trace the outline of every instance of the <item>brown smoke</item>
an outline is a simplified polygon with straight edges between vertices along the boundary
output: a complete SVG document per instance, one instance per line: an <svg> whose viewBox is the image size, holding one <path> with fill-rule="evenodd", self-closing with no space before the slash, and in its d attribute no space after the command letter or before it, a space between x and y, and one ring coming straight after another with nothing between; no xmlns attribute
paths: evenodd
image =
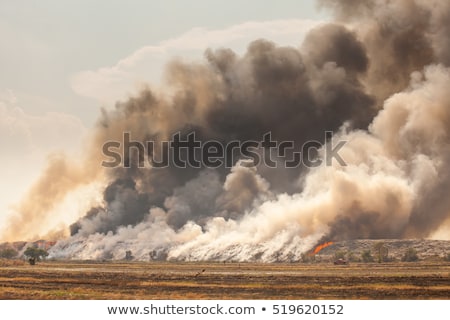
<svg viewBox="0 0 450 320"><path fill-rule="evenodd" d="M420 70L425 66L434 63L442 63L449 67L450 51L450 43L448 37L450 4L446 1L399 0L394 1L388 0L365 0L361 1L347 0L340 1L332 0L319 0L324 7L331 7L334 11L338 21L349 23L351 27L358 31L359 39L365 44L370 62L369 71L367 77L368 89L377 97L380 103L392 94L404 89L409 82L409 77L412 72Z"/></svg>
<svg viewBox="0 0 450 320"><path fill-rule="evenodd" d="M44 237L49 240L61 238L68 233L62 229L53 230L49 230L48 225L54 218L53 215L63 213L59 213L52 211L69 195L79 187L89 184L97 179L101 179L101 171L97 164L100 162L100 155L92 150L95 144L88 144L84 151L87 153L87 157L81 157L77 160L62 153L56 153L49 155L46 167L39 178L26 193L22 201L12 209L17 213L11 217L7 223L1 230L1 240L8 241L34 240Z"/></svg>
<svg viewBox="0 0 450 320"><path fill-rule="evenodd" d="M46 229L46 225L52 218L52 209L60 202L64 200L65 196L79 186L86 183L96 177L88 174L86 170L80 167L78 163L72 161L64 155L58 154L50 156L46 168L39 179L31 188L27 193L23 201L19 203L15 210L19 213L12 217L2 234L2 240L28 240L38 238ZM56 236L55 231L51 234Z"/></svg>

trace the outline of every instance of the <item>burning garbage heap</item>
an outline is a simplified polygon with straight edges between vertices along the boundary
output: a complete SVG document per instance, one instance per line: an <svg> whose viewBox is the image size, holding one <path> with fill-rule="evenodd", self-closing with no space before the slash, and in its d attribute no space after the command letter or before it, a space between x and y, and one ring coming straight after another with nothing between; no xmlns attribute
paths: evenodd
<svg viewBox="0 0 450 320"><path fill-rule="evenodd" d="M450 1L343 1L323 0L321 5L334 11L335 21L318 26L309 32L300 46L282 47L262 39L251 42L242 56L229 49L206 50L204 63L171 62L167 67L168 91L147 88L138 95L117 103L115 109L103 111L84 153L87 157L75 160L62 156L52 160L5 229L4 238L30 235L37 221L45 220L50 209L78 188L101 180L104 184L103 201L89 210L70 227L70 236L58 242L49 249L51 257L81 259L123 259L125 251L131 250L135 259L148 260L151 251L163 252L168 260L267 261L298 261L304 253L324 242L352 239L424 238L440 234L450 226L450 172L447 167L450 162L450 72ZM260 141L268 132L277 143L290 141L297 147L314 140L321 145L317 152L319 158L339 140L347 143L338 151L345 164L335 161L312 168L304 166L289 168L283 164L293 156L293 150L273 155L274 169L262 163L250 166L245 156L234 160L231 167L222 166L176 167L157 168L152 165L164 155L164 143L178 133L185 140L193 133L203 143L214 141L225 146L235 141ZM120 166L113 168L101 167L103 145L109 141L123 141L124 133L128 133L135 150L118 145L117 150L123 157ZM260 155L271 153L271 143L254 152ZM149 140L155 148L144 147L145 156L141 156L136 143L146 146ZM332 140L323 135L326 130L335 133ZM48 194L49 183L56 194Z"/></svg>

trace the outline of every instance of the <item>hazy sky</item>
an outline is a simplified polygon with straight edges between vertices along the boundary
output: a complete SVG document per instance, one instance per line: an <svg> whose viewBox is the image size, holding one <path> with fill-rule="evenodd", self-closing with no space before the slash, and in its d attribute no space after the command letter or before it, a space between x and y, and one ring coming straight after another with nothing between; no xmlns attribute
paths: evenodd
<svg viewBox="0 0 450 320"><path fill-rule="evenodd" d="M83 136L94 124L99 114L100 107L110 108L117 99L124 99L130 94L134 94L142 84L160 85L164 64L173 57L188 59L201 59L205 48L230 47L239 52L243 52L249 41L259 38L267 38L283 45L298 46L307 30L328 18L326 12L318 11L314 1L289 0L266 2L253 0L241 1L196 0L192 1L171 0L159 1L80 0L76 1L44 0L14 1L0 0L0 137L1 159L0 176L0 223L12 212L14 205L24 196L43 168L47 156L53 152L76 152Z"/></svg>
<svg viewBox="0 0 450 320"><path fill-rule="evenodd" d="M9 89L19 98L21 107L26 111L36 115L46 111L55 110L66 112L76 115L86 124L90 124L92 120L91 114L97 112L92 101L81 99L70 87L70 76L81 70L89 70L111 65L144 46L157 44L162 41L176 37L196 27L211 29L221 29L249 21L264 21L284 19L317 19L322 18L316 9L314 1L303 1L291 0L267 2L255 1L219 1L215 0L177 1L148 1L140 0L126 1L110 0L94 1L90 0L72 1L46 0L27 1L0 1L0 36L2 40L2 50L0 50L0 92Z"/></svg>

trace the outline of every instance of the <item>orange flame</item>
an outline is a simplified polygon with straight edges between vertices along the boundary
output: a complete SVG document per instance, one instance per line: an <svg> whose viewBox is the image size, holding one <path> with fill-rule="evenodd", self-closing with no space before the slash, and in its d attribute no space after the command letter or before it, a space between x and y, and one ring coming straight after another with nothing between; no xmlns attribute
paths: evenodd
<svg viewBox="0 0 450 320"><path fill-rule="evenodd" d="M312 255L314 255L318 253L323 249L335 243L333 242L329 241L331 242L326 242L317 246L314 250L313 249Z"/></svg>

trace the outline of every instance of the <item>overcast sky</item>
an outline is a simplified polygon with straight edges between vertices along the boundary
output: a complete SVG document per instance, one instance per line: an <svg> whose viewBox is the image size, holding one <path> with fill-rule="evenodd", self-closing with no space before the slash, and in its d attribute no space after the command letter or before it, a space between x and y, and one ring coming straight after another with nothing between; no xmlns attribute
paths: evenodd
<svg viewBox="0 0 450 320"><path fill-rule="evenodd" d="M0 0L0 137L1 158L0 177L0 224L11 211L11 207L18 201L38 176L48 154L57 151L74 152L78 150L81 138L94 124L99 114L100 107L112 108L115 101L136 93L141 84L160 85L165 63L174 57L180 57L187 60L201 60L205 48L229 47L238 52L243 52L250 41L259 38L267 38L281 45L299 46L306 31L329 18L326 12L317 10L315 1L288 0L265 2L255 0L239 1L198 0L190 1L173 0L155 1L84 0L72 1L51 0L13 1Z"/></svg>

